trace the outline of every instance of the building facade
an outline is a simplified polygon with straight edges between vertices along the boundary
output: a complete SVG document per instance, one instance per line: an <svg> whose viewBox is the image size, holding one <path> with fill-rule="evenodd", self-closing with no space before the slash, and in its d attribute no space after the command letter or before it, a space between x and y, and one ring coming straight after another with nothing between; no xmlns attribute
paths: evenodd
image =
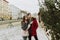
<svg viewBox="0 0 60 40"><path fill-rule="evenodd" d="M14 5L10 4L9 6L12 13L12 19L21 19L25 14L26 16L27 12L23 10L20 9Z"/></svg>
<svg viewBox="0 0 60 40"><path fill-rule="evenodd" d="M10 19L11 16L11 12L7 1L5 0L0 0L0 18L4 19L5 20L6 20Z"/></svg>
<svg viewBox="0 0 60 40"><path fill-rule="evenodd" d="M18 19L18 16L21 16L20 9L18 8L14 5L10 4L9 6L12 13L11 12L12 16L12 19Z"/></svg>
<svg viewBox="0 0 60 40"><path fill-rule="evenodd" d="M21 18L23 18L23 16L27 15L28 12L23 10L20 10L21 16L22 14Z"/></svg>

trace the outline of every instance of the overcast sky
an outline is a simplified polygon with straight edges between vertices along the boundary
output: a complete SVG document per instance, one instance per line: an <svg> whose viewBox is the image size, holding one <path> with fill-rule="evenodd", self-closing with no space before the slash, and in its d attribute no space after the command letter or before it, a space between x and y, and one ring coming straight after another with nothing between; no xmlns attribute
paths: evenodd
<svg viewBox="0 0 60 40"><path fill-rule="evenodd" d="M10 4L12 4L18 7L19 9L27 11L33 13L38 13L39 9L38 0L8 0ZM41 0L41 1L42 1L43 0Z"/></svg>

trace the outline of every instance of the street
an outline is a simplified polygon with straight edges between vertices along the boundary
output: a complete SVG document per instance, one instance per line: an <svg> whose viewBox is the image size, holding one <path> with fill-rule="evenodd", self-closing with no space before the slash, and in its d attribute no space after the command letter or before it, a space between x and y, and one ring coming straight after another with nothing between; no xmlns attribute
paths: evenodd
<svg viewBox="0 0 60 40"><path fill-rule="evenodd" d="M6 24L3 26L9 26L5 28L4 29L0 29L0 40L23 40L22 35L22 31L21 27L20 22L15 22L17 23L11 23L14 25L10 25ZM44 30L42 29L44 28L38 27L37 31L38 39L41 40L48 40L48 39ZM33 36L32 39L33 40L34 40Z"/></svg>

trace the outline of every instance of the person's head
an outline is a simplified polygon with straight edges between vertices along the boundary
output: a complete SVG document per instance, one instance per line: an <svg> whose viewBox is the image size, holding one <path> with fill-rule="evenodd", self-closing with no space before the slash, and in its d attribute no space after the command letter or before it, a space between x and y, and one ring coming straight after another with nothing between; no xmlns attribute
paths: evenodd
<svg viewBox="0 0 60 40"><path fill-rule="evenodd" d="M31 18L31 13L28 13L27 15L28 19Z"/></svg>
<svg viewBox="0 0 60 40"><path fill-rule="evenodd" d="M27 20L27 16L23 16L23 21L26 21Z"/></svg>
<svg viewBox="0 0 60 40"><path fill-rule="evenodd" d="M36 20L36 18L32 17L32 21Z"/></svg>

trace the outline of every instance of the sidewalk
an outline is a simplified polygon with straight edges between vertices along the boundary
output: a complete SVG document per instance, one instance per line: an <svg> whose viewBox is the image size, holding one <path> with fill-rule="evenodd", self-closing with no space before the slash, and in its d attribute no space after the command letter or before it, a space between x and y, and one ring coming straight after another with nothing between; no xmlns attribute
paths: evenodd
<svg viewBox="0 0 60 40"><path fill-rule="evenodd" d="M22 36L22 32L21 27L20 25L17 25L17 27L15 27L4 29L0 30L0 40L23 40ZM37 31L38 39L41 40L48 40L47 36L46 36L45 32L42 28L38 28ZM34 40L33 36L32 39L33 40Z"/></svg>

